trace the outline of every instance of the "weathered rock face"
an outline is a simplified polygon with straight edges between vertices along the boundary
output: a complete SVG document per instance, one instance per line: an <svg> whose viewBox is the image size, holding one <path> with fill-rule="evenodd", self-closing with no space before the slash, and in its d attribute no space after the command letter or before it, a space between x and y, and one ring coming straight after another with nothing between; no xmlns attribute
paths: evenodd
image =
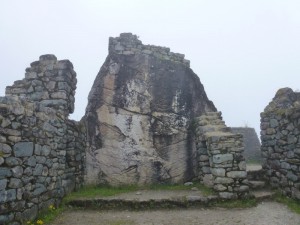
<svg viewBox="0 0 300 225"><path fill-rule="evenodd" d="M109 47L109 54L98 75L91 90L85 116L88 132L87 165L87 183L101 183L105 182L115 185L127 183L136 183L141 184L157 182L179 182L193 177L196 163L196 152L192 133L187 132L192 120L206 112L217 111L212 102L208 100L203 87L198 77L189 67L189 61L185 60L183 55L173 53L167 48L143 45L134 34L127 33L115 38L110 38Z"/></svg>
<svg viewBox="0 0 300 225"><path fill-rule="evenodd" d="M246 127L232 127L231 129L233 133L240 134L242 134L245 148L244 155L246 161L249 162L256 162L261 163L262 159L260 147L261 147L260 141L254 128Z"/></svg>

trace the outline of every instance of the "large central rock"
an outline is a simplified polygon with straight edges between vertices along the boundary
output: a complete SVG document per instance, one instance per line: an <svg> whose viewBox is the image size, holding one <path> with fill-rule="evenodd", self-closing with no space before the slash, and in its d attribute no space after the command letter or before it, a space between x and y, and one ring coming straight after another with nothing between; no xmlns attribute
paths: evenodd
<svg viewBox="0 0 300 225"><path fill-rule="evenodd" d="M144 45L138 40L136 35L125 33L116 38L109 38L109 53L95 80L89 95L85 118L88 130L87 169L87 183L108 183L112 185L129 184L142 184L164 182L176 183L185 181L194 178L197 166L196 151L192 129L193 119L206 112L217 111L212 102L208 100L202 84L197 76L189 67L189 61L184 59L184 55L170 52L170 49L156 46Z"/></svg>

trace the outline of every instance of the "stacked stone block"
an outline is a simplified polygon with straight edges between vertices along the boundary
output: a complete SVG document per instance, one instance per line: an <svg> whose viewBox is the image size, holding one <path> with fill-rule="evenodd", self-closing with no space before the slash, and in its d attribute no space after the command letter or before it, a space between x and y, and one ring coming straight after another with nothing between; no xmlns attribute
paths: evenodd
<svg viewBox="0 0 300 225"><path fill-rule="evenodd" d="M69 113L73 111L74 103L74 93L76 86L76 74L73 70L72 64L68 61L57 61L55 55L40 56L40 61L31 64L31 68L26 69L26 77L22 81L18 81L12 86L6 88L6 97L0 97L0 224L21 224L35 218L39 212L47 209L49 205L56 205L60 203L62 197L82 184L85 167L85 128L79 123L68 119Z"/></svg>
<svg viewBox="0 0 300 225"><path fill-rule="evenodd" d="M217 131L225 131L228 129L225 124L224 121L220 120L221 115L220 111L216 113L209 113L197 118L196 119L196 143L198 159L198 167L199 169L198 174L198 178L203 181L206 185L213 187L211 170L210 167L209 155L207 148L207 140L204 134L208 132Z"/></svg>
<svg viewBox="0 0 300 225"><path fill-rule="evenodd" d="M134 35L131 33L122 33L121 32L120 37L114 38L111 37L109 40L109 51L110 53L114 53L122 55L133 55L138 53L141 54L145 54L150 56L152 55L162 60L170 60L176 62L181 63L188 67L190 67L190 61L185 59L185 55L183 54L170 52L169 48L151 45L143 45L136 35Z"/></svg>
<svg viewBox="0 0 300 225"><path fill-rule="evenodd" d="M289 88L283 88L278 91L273 99L261 115L261 136L262 146L261 148L263 160L263 168L266 179L271 185L273 187L279 188L282 192L284 194L299 200L300 198L300 92L294 92Z"/></svg>
<svg viewBox="0 0 300 225"><path fill-rule="evenodd" d="M23 80L15 81L14 85L6 87L6 96L18 96L23 97L30 101L39 102L42 107L51 107L52 109L59 110L66 116L74 112L75 93L77 80L75 70L74 72L72 63L68 60L59 60L53 55L41 55L39 61L31 62L31 67L27 68L26 71L25 77Z"/></svg>
<svg viewBox="0 0 300 225"><path fill-rule="evenodd" d="M205 185L210 186L217 192L221 198L230 199L243 198L248 196L249 188L247 179L246 164L243 154L244 148L242 135L232 133L222 120L221 113L219 112L211 112L197 118L196 123L197 124L196 133L199 167L199 178Z"/></svg>

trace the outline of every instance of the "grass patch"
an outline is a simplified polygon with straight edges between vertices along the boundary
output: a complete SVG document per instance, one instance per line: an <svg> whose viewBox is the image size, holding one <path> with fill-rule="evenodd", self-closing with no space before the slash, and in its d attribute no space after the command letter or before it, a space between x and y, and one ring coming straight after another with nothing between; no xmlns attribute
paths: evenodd
<svg viewBox="0 0 300 225"><path fill-rule="evenodd" d="M204 185L199 183L199 184L194 185L201 191L204 196L216 195L216 193L213 189L208 187Z"/></svg>
<svg viewBox="0 0 300 225"><path fill-rule="evenodd" d="M65 201L74 200L72 199L78 198L82 198L101 197L106 197L113 196L118 194L136 191L139 189L138 186L133 185L131 186L122 186L118 187L102 186L85 186L83 187L79 190L75 192L73 192L69 195L65 197Z"/></svg>
<svg viewBox="0 0 300 225"><path fill-rule="evenodd" d="M113 196L119 194L137 191L140 190L164 190L168 191L185 190L189 190L194 187L198 188L202 193L205 196L212 195L216 193L211 189L199 183L194 183L194 184L190 186L186 186L182 184L154 184L147 186L136 186L138 185L124 186L115 187L107 186L87 186L83 187L79 190L70 194L70 195L66 196L64 200L69 201L78 198L85 198L106 197Z"/></svg>
<svg viewBox="0 0 300 225"><path fill-rule="evenodd" d="M278 192L277 192L274 197L275 201L276 201L283 204L287 205L289 209L290 209L294 212L298 214L300 214L300 202L299 200L295 200L287 197L285 196L284 196Z"/></svg>
<svg viewBox="0 0 300 225"><path fill-rule="evenodd" d="M85 186L77 191L73 192L65 197L62 202L60 206L56 208L52 205L46 210L42 213L39 214L38 218L34 221L29 221L25 224L32 225L39 225L48 224L54 220L58 216L67 210L67 206L68 202L78 198L85 198L106 197L113 196L119 194L138 191L141 190L158 190L156 191L163 190L167 191L186 190L190 190L194 187L198 188L202 193L205 196L216 194L213 190L199 183L195 183L190 186L186 186L182 184L155 184L147 186L139 186L135 185L114 187L108 186ZM131 221L127 220L125 221L121 220L118 220L110 222L111 225L126 224L130 225L135 224Z"/></svg>
<svg viewBox="0 0 300 225"><path fill-rule="evenodd" d="M27 221L26 224L29 225L39 225L48 224L53 221L56 217L63 213L66 209L66 208L65 204L60 204L62 205L57 208L56 208L52 205L49 206L48 210L46 210L43 212L39 214L38 218L34 221Z"/></svg>
<svg viewBox="0 0 300 225"><path fill-rule="evenodd" d="M256 199L243 199L239 200L222 200L214 203L212 206L216 207L227 208L249 208L257 206L257 202Z"/></svg>

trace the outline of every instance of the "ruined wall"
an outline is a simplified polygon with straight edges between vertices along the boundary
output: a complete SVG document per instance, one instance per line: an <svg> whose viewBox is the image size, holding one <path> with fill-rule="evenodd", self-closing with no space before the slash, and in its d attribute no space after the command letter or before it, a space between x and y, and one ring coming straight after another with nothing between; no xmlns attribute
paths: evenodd
<svg viewBox="0 0 300 225"><path fill-rule="evenodd" d="M39 61L32 63L30 68L26 69L25 79L17 81L13 85L6 88L6 97L0 97L0 224L7 224L14 221L13 225L23 223L36 217L39 212L51 205L57 205L66 194L83 184L83 179L85 164L85 133L84 126L77 122L68 120L68 116L74 109L74 97L76 85L76 74L71 63L67 60L58 61L54 55L45 55L40 57Z"/></svg>
<svg viewBox="0 0 300 225"><path fill-rule="evenodd" d="M131 33L121 33L120 36L115 38L111 37L109 40L109 51L118 54L127 55L144 54L155 57L162 60L169 60L175 62L181 63L188 67L190 67L190 61L186 59L184 54L170 52L170 48L152 45L143 45L136 35L132 35Z"/></svg>
<svg viewBox="0 0 300 225"><path fill-rule="evenodd" d="M266 178L273 187L277 187L281 189L283 194L290 196L297 199L300 199L300 92L294 92L289 88L283 88L278 91L273 99L261 114L261 137L262 145L261 149L263 158L263 168Z"/></svg>
<svg viewBox="0 0 300 225"><path fill-rule="evenodd" d="M249 187L247 179L246 164L243 154L244 151L243 138L242 134L235 134L227 127L222 119L220 112L209 112L195 119L195 125L196 141L198 161L198 179L208 186L212 187L218 193L221 198L228 199L244 198L248 196L249 192Z"/></svg>
<svg viewBox="0 0 300 225"><path fill-rule="evenodd" d="M114 38L110 38L109 45L109 53L96 78L89 95L89 99L85 117L88 133L87 164L87 183L108 183L114 185L127 184L168 183L177 183L192 179L195 175L196 162L195 157L196 151L193 136L189 131L189 126L192 119L206 112L216 111L213 103L207 98L204 88L196 74L189 67L189 63L185 60L183 55L170 52L168 48L147 45L143 45L136 35L126 33Z"/></svg>
<svg viewBox="0 0 300 225"><path fill-rule="evenodd" d="M237 134L241 134L243 135L244 147L244 152L243 154L247 163L261 163L262 159L261 152L261 146L260 141L254 128L246 127L231 127L232 132Z"/></svg>

